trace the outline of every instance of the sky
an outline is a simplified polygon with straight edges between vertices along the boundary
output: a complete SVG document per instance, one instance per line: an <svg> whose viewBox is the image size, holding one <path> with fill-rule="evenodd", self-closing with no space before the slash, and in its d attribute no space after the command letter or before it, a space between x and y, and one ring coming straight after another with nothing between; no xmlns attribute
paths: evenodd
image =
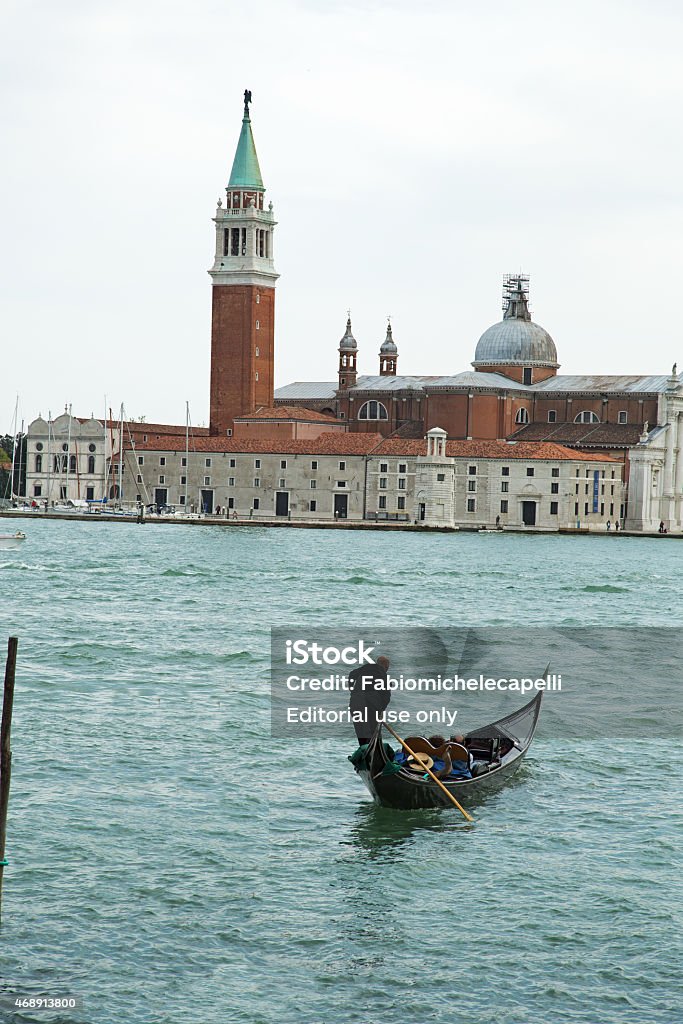
<svg viewBox="0 0 683 1024"><path fill-rule="evenodd" d="M361 373L378 373L378 352L390 315L402 374L452 374L469 368L480 333L501 317L501 277L516 270L530 274L532 316L555 338L562 373L668 373L674 360L683 365L679 284L683 263L683 154L680 112L683 107L683 7L671 0L464 2L457 0L262 1L257 5L179 0L2 0L0 7L0 122L5 145L0 168L3 243L0 247L0 434L11 431L18 394L20 420L72 408L75 415L101 415L108 406L149 422L184 422L187 401L193 426L208 423L211 279L216 201L224 193L241 124L243 90L252 89L252 123L261 169L276 218L276 386L297 380L336 380L338 346L350 307Z"/></svg>

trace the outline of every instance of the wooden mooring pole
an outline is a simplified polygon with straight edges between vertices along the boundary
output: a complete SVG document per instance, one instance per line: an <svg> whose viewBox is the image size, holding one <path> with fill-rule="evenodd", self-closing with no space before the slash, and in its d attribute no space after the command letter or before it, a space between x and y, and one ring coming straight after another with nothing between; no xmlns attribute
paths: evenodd
<svg viewBox="0 0 683 1024"><path fill-rule="evenodd" d="M4 868L6 864L5 855L7 815L8 809L11 775L11 752L10 741L18 641L18 637L10 637L8 641L8 650L4 680L2 714L0 730L0 915L1 915Z"/></svg>

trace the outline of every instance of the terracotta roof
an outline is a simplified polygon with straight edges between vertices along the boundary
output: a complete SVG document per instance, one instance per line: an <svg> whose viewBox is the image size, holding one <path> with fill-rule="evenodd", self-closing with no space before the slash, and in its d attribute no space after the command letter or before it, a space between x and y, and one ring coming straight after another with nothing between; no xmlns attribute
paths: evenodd
<svg viewBox="0 0 683 1024"><path fill-rule="evenodd" d="M549 441L565 445L585 447L593 446L626 448L634 446L638 443L643 427L636 424L610 424L606 423L596 424L559 423L553 424L534 422L523 427L509 436L517 441Z"/></svg>
<svg viewBox="0 0 683 1024"><path fill-rule="evenodd" d="M322 421L328 423L345 423L345 421L337 420L333 417L320 412L302 407L285 405L276 407L260 407L255 412L235 418L238 421L261 420L265 419L272 420Z"/></svg>
<svg viewBox="0 0 683 1024"><path fill-rule="evenodd" d="M585 453L550 442L523 442L454 440L445 442L447 457L507 460L518 459L529 461L536 460L555 461L600 461L611 462L616 461L607 455ZM384 455L413 456L426 455L427 449L426 441L397 438L389 438L382 442L373 454Z"/></svg>
<svg viewBox="0 0 683 1024"><path fill-rule="evenodd" d="M382 439L380 435L375 433L367 434L362 433L328 432L311 439L217 437L213 436L190 438L189 452L238 453L250 452L267 454L358 455L366 454L375 449ZM169 444L169 439L149 437L147 442L136 443L135 450L139 455L149 451L185 453L184 437L181 443ZM125 448L130 451L130 446L127 441Z"/></svg>

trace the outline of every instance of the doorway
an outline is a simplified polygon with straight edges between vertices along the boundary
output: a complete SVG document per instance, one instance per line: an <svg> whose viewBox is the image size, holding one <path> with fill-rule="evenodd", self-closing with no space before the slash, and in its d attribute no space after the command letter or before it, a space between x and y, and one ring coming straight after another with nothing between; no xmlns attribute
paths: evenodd
<svg viewBox="0 0 683 1024"><path fill-rule="evenodd" d="M536 508L537 506L535 501L522 501L522 519L525 526L536 526Z"/></svg>
<svg viewBox="0 0 683 1024"><path fill-rule="evenodd" d="M168 492L167 488L155 488L154 497L155 504L158 512L163 507L167 505Z"/></svg>
<svg viewBox="0 0 683 1024"><path fill-rule="evenodd" d="M201 491L201 504L202 512L206 514L213 514L213 508L214 494L213 490L203 489Z"/></svg>
<svg viewBox="0 0 683 1024"><path fill-rule="evenodd" d="M286 517L289 513L289 492L276 492L275 512L276 516Z"/></svg>
<svg viewBox="0 0 683 1024"><path fill-rule="evenodd" d="M346 519L348 515L348 494L335 493L334 496L334 515L335 519Z"/></svg>

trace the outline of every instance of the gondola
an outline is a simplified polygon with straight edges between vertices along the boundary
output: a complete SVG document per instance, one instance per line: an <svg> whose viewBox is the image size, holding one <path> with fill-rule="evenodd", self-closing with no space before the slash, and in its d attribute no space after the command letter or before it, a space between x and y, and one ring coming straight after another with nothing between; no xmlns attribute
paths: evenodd
<svg viewBox="0 0 683 1024"><path fill-rule="evenodd" d="M466 742L475 759L475 773L472 778L452 781L442 780L449 791L466 806L469 799L493 791L510 779L520 766L533 739L540 712L543 691L517 711L466 736ZM366 748L360 748L350 760L375 801L382 806L408 810L453 807L448 797L428 776L397 764L392 761L386 748L383 728L380 724ZM426 751L429 746L425 738L414 738L403 737L413 750ZM390 744L395 748L396 742L389 736Z"/></svg>

